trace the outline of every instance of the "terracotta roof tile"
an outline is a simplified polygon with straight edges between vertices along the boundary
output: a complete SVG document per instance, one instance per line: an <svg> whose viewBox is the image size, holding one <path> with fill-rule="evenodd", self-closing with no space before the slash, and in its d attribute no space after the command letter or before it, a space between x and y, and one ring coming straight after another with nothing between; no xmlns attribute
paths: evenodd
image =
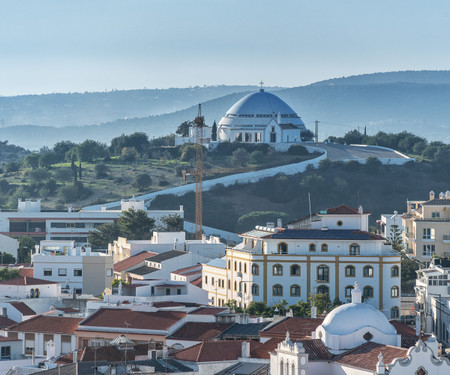
<svg viewBox="0 0 450 375"><path fill-rule="evenodd" d="M196 265L179 269L174 271L172 271L172 273L182 275L194 273L198 270L200 273L202 269L202 265L200 264L198 265Z"/></svg>
<svg viewBox="0 0 450 375"><path fill-rule="evenodd" d="M345 215L349 214L354 215L359 213L358 210L351 207L347 205L344 204L339 206L320 211L316 214L324 214L326 211L326 214L333 215ZM370 214L370 212L364 211L364 214Z"/></svg>
<svg viewBox="0 0 450 375"><path fill-rule="evenodd" d="M23 332L51 333L73 334L82 320L82 318L78 318L62 317L38 315L38 316L32 318L15 324L7 328L8 331Z"/></svg>
<svg viewBox="0 0 450 375"><path fill-rule="evenodd" d="M396 358L405 358L407 354L407 349L386 345L382 345L377 343L369 342L335 357L335 362L342 364L356 367L372 371L376 371L376 365L378 361L378 356L381 352L383 356L383 362L386 364L390 363Z"/></svg>
<svg viewBox="0 0 450 375"><path fill-rule="evenodd" d="M33 277L34 272L33 268L20 268L19 271L19 276L24 277Z"/></svg>
<svg viewBox="0 0 450 375"><path fill-rule="evenodd" d="M178 330L171 335L168 339L173 339L196 340L201 341L214 339L227 329L233 325L232 323L216 323L194 322L187 322Z"/></svg>
<svg viewBox="0 0 450 375"><path fill-rule="evenodd" d="M10 304L24 316L36 315L36 312L23 302L10 302Z"/></svg>
<svg viewBox="0 0 450 375"><path fill-rule="evenodd" d="M260 337L266 337L272 338L272 337L284 339L286 336L286 332L289 331L291 339L301 339L306 337L310 337L312 332L324 321L320 318L296 317L290 317L281 320L267 327L260 332Z"/></svg>
<svg viewBox="0 0 450 375"><path fill-rule="evenodd" d="M397 332L397 333L401 335L401 347L404 348L410 348L411 346L415 346L415 345L419 339L419 338L416 334L415 329L412 328L401 322L397 320L390 320L390 322L395 328ZM421 337L424 342L428 339L429 335L425 335Z"/></svg>
<svg viewBox="0 0 450 375"><path fill-rule="evenodd" d="M193 280L190 282L191 284L200 288L202 288L202 281L203 279L201 275L200 277L194 280Z"/></svg>
<svg viewBox="0 0 450 375"><path fill-rule="evenodd" d="M7 285L38 285L55 284L59 284L56 282L35 278L33 277L20 277L12 279L9 280L1 281L0 284Z"/></svg>
<svg viewBox="0 0 450 375"><path fill-rule="evenodd" d="M1 316L3 317L0 317L0 329L2 329L10 326L16 323L18 323L17 322L9 318L5 317Z"/></svg>
<svg viewBox="0 0 450 375"><path fill-rule="evenodd" d="M128 270L137 265L144 262L147 259L154 255L156 255L156 253L148 251L143 251L139 253L125 259L114 264L114 272L122 272Z"/></svg>
<svg viewBox="0 0 450 375"><path fill-rule="evenodd" d="M0 342L4 342L17 341L22 341L22 340L14 338L8 337L0 336Z"/></svg>
<svg viewBox="0 0 450 375"><path fill-rule="evenodd" d="M229 310L228 308L214 307L199 307L199 308L188 313L191 315L216 315L218 314Z"/></svg>
<svg viewBox="0 0 450 375"><path fill-rule="evenodd" d="M230 341L205 341L201 343L180 351L173 355L174 358L180 360L194 362L210 362L231 360L235 360L242 355L242 341L236 340ZM251 351L262 344L253 340L249 342Z"/></svg>
<svg viewBox="0 0 450 375"><path fill-rule="evenodd" d="M136 329L162 330L166 330L181 319L185 317L186 313L184 312L172 311L159 311L155 312L135 311L128 309L101 308L94 313L80 324L80 327L104 327Z"/></svg>

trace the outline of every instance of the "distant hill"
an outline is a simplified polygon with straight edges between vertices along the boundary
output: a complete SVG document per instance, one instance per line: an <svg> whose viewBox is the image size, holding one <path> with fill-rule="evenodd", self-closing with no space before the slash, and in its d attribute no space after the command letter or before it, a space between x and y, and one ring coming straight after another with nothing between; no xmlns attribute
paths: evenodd
<svg viewBox="0 0 450 375"><path fill-rule="evenodd" d="M442 140L450 144L450 71L431 71L415 72L378 73L323 81L306 86L286 89L278 89L276 93L297 111L310 129L314 128L314 120L319 120L319 139L323 139L328 135L342 136L347 131L360 127L361 132L366 126L368 134L373 134L380 130L387 132L399 132L405 130L425 137L431 140ZM121 133L131 133L135 131L144 131L152 137L173 133L182 121L193 119L197 113L197 103L202 101L203 111L207 124L218 121L232 104L249 92L255 91L256 87L242 86L220 86L214 89L200 88L188 98L181 98L189 92L179 88L177 109L171 113L141 116L141 112L131 115L134 92L122 92L123 103L128 103L126 121L123 116L124 110L119 100L115 104L117 113L121 111L122 116L90 126L42 127L32 125L22 126L8 126L0 129L0 139L31 149L36 149L44 145L52 145L59 140L68 139L78 142L90 138L107 142ZM147 111L160 113L170 105L161 101L159 106L152 100ZM144 108L147 104L143 98L139 108ZM215 95L221 90L227 93L219 97ZM191 101L186 107L182 107L182 103ZM2 115L0 99L0 120ZM114 96L115 92L105 94L110 94Z"/></svg>

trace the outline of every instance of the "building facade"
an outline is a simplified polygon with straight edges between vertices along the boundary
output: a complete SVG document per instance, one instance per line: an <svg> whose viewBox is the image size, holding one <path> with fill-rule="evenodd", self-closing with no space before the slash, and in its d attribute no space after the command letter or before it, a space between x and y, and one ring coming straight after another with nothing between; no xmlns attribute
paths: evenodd
<svg viewBox="0 0 450 375"><path fill-rule="evenodd" d="M361 286L364 298L391 319L400 319L400 297L401 293L400 276L401 264L400 255L394 252L385 238L367 232L370 213L343 205L338 207L318 212L313 220L307 219L295 222L293 226L305 228L301 229L257 226L254 230L241 234L244 241L233 248L227 249L225 258L203 265L203 288L208 291L210 300L216 304L233 300L240 306L246 307L253 301L265 301L269 306L285 300L290 304L308 300L310 294L327 294L332 302L336 298L342 301L350 300L355 280Z"/></svg>
<svg viewBox="0 0 450 375"><path fill-rule="evenodd" d="M438 198L432 190L429 195L429 200L425 201L407 201L407 211L402 217L402 224L404 228L403 241L407 252L411 254L418 260L425 263L430 263L432 255L442 256L446 257L450 256L450 190L445 193L440 193Z"/></svg>

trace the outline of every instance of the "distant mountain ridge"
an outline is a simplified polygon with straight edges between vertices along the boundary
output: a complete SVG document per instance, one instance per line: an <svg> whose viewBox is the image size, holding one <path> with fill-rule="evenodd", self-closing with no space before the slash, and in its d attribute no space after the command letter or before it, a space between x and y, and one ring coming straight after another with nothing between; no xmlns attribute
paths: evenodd
<svg viewBox="0 0 450 375"><path fill-rule="evenodd" d="M425 137L431 140L440 140L450 144L450 71L432 71L414 72L378 73L324 81L306 86L284 89L278 88L276 94L284 100L302 117L307 127L313 130L315 120L319 120L319 139L323 139L328 135L340 136L348 131L359 127L362 132L365 126L369 134L373 134L380 130L387 132L399 132L405 130ZM198 100L203 93L189 99L191 104L170 113L147 116L128 116L106 121L98 125L57 127L45 127L32 125L4 127L0 129L0 139L31 149L37 149L44 145L50 146L60 140L68 139L77 142L90 138L106 142L123 133L128 134L137 131L145 131L151 138L173 133L181 122L193 119L197 113L197 103L201 102L207 125L218 121L234 103L248 93L256 91L256 86L231 86L222 90L228 94L218 97L213 95L207 100ZM133 103L133 96L126 101ZM2 115L0 99L0 121ZM181 91L180 97L187 94ZM236 93L236 88L243 89Z"/></svg>

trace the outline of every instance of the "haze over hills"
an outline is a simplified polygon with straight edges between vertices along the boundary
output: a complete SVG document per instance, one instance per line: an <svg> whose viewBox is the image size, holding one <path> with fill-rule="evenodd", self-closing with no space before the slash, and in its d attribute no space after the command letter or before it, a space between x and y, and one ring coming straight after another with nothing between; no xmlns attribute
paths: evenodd
<svg viewBox="0 0 450 375"><path fill-rule="evenodd" d="M431 140L450 141L450 71L409 71L405 72L379 73L322 81L306 86L277 90L277 95L287 102L302 118L311 130L315 119L320 121L319 139L324 139L326 135L342 135L348 131L358 127L362 130L366 125L369 135L381 130L387 132L399 132L405 130L425 137ZM155 100L149 100L147 109L145 99L136 99L137 90L102 93L92 102L88 101L96 94L73 94L75 99L83 96L84 104L74 104L66 114L67 102L61 106L61 94L44 95L46 102L39 107L40 113L47 114L46 106L58 108L51 113L56 124L64 124L64 118L59 116L71 116L74 124L91 124L96 122L87 119L107 117L109 121L90 126L45 127L32 125L22 126L7 126L0 129L0 139L28 148L36 149L44 145L51 145L60 140L69 139L78 142L90 138L105 142L122 133L131 133L135 131L144 131L152 137L173 133L182 121L193 119L197 112L197 103L202 101L203 111L207 124L218 121L233 103L249 92L255 91L256 87L246 86L218 86L213 88L199 88L189 95L189 89L170 89ZM23 96L23 97L0 98L0 120L2 116L2 103L19 98L22 105L10 105L20 113L21 108L32 107L36 102L27 102L27 97L35 100L37 96ZM176 108L175 112L160 114L169 108ZM82 113L79 120L75 116L77 111ZM146 110L149 115L140 115ZM152 92L155 99L155 90L147 90ZM122 100L116 99L119 94Z"/></svg>

